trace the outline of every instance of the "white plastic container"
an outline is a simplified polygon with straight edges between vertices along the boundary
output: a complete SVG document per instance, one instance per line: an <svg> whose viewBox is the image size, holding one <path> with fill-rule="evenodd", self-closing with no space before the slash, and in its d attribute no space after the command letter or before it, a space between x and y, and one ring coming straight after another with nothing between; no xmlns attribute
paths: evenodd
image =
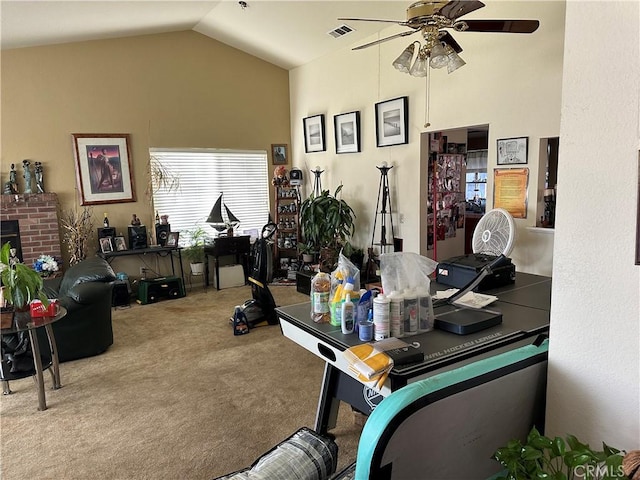
<svg viewBox="0 0 640 480"><path fill-rule="evenodd" d="M404 294L404 304L405 332L404 330L405 335L414 335L418 333L418 319L419 315L418 304L418 298L414 289L405 289Z"/></svg>
<svg viewBox="0 0 640 480"><path fill-rule="evenodd" d="M390 304L390 335L393 337L400 338L405 335L404 310L404 298L401 292L396 291L392 291L388 297Z"/></svg>
<svg viewBox="0 0 640 480"><path fill-rule="evenodd" d="M424 287L417 289L419 313L418 316L418 328L419 332L425 332L433 329L434 321L433 302L428 288Z"/></svg>
<svg viewBox="0 0 640 480"><path fill-rule="evenodd" d="M390 317L389 315L390 299L381 294L374 298L373 303L374 338L376 341L385 339L390 337Z"/></svg>
<svg viewBox="0 0 640 480"><path fill-rule="evenodd" d="M350 334L354 332L355 314L355 307L352 301L349 293L347 293L341 305L341 329L343 334Z"/></svg>

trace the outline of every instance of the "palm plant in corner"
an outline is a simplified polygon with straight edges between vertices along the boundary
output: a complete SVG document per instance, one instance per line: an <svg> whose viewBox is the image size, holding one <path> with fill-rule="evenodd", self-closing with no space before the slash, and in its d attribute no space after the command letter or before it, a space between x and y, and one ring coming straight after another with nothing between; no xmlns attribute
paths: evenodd
<svg viewBox="0 0 640 480"><path fill-rule="evenodd" d="M10 328L13 316L13 312L27 310L32 300L40 299L45 306L48 306L48 299L43 290L43 281L41 277L37 272L26 265L18 262L12 255L10 242L6 242L2 247L0 254L0 277L2 281L2 309L3 315L2 328ZM10 314L9 324L5 324L5 313Z"/></svg>

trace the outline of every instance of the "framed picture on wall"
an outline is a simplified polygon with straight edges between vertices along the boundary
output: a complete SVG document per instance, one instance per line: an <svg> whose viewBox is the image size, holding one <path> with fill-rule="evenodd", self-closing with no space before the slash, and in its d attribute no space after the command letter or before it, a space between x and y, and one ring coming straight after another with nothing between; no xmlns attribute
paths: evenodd
<svg viewBox="0 0 640 480"><path fill-rule="evenodd" d="M376 137L377 147L381 147L404 144L408 144L408 97L404 96L375 104Z"/></svg>
<svg viewBox="0 0 640 480"><path fill-rule="evenodd" d="M348 153L355 153L361 151L360 142L360 112L357 111L336 115L334 117L335 142L337 154Z"/></svg>
<svg viewBox="0 0 640 480"><path fill-rule="evenodd" d="M72 134L76 165L76 173L81 205L92 205L131 202L136 200L134 185L128 134Z"/></svg>
<svg viewBox="0 0 640 480"><path fill-rule="evenodd" d="M308 153L326 151L325 138L325 128L324 115L320 114L314 116L303 118L303 124L305 143L305 152Z"/></svg>
<svg viewBox="0 0 640 480"><path fill-rule="evenodd" d="M519 138L497 139L497 165L523 164L527 164L528 162L527 155L528 157L528 137L519 137Z"/></svg>
<svg viewBox="0 0 640 480"><path fill-rule="evenodd" d="M287 146L286 144L271 144L272 154L272 163L275 165L283 165L288 163L288 159Z"/></svg>

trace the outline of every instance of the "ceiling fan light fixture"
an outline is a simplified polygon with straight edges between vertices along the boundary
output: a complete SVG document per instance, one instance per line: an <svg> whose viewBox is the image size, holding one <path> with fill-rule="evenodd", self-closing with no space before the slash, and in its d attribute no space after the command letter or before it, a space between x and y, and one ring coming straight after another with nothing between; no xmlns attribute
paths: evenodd
<svg viewBox="0 0 640 480"><path fill-rule="evenodd" d="M466 65L466 63L456 52L452 50L448 55L449 60L447 66L447 70L449 74L450 74L462 66Z"/></svg>
<svg viewBox="0 0 640 480"><path fill-rule="evenodd" d="M427 75L427 71L429 67L428 57L424 51L419 51L418 55L410 71L410 75L416 77L424 77Z"/></svg>
<svg viewBox="0 0 640 480"><path fill-rule="evenodd" d="M392 65L398 70L405 73L409 73L412 59L414 54L415 48L415 42L407 47L400 55L400 56L393 61Z"/></svg>
<svg viewBox="0 0 640 480"><path fill-rule="evenodd" d="M431 50L431 56L430 63L431 67L437 69L445 67L449 61L447 53L441 43L437 42Z"/></svg>

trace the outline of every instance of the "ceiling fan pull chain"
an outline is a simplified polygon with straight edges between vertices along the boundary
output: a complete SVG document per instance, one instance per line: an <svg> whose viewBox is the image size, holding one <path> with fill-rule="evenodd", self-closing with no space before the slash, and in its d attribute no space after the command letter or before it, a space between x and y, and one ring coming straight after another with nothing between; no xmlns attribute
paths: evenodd
<svg viewBox="0 0 640 480"><path fill-rule="evenodd" d="M424 127L427 128L431 125L429 119L430 121L430 111L429 113L430 105L430 68L427 68L425 79L426 83L425 100L425 122Z"/></svg>

